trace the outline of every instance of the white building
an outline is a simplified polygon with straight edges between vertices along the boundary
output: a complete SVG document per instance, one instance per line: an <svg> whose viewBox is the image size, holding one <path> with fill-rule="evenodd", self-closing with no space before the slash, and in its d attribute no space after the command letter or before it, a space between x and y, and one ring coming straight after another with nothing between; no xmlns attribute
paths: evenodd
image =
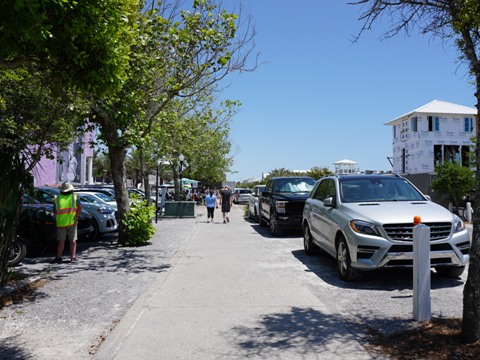
<svg viewBox="0 0 480 360"><path fill-rule="evenodd" d="M476 122L477 109L442 101L435 100L427 104L390 121L385 124L392 126L393 144L393 156L392 163L394 172L408 177L425 192L425 186L429 184L431 176L434 172L435 165L447 162L456 162L464 165L468 164L468 155L471 144L471 137L477 135Z"/></svg>
<svg viewBox="0 0 480 360"><path fill-rule="evenodd" d="M358 162L346 159L345 159L332 163L335 167L335 173L338 174L351 174L358 173L360 172L358 168Z"/></svg>

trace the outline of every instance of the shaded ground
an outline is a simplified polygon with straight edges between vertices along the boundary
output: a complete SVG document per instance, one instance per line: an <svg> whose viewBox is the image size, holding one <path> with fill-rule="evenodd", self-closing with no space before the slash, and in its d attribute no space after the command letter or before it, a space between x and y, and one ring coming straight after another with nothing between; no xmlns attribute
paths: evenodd
<svg viewBox="0 0 480 360"><path fill-rule="evenodd" d="M431 321L420 325L418 328L385 336L373 329L369 330L369 338L364 345L368 352L374 355L392 359L408 360L412 359L439 360L453 360L457 359L467 360L480 359L480 341L472 344L463 344L460 339L461 327L461 319L440 319L436 318ZM28 300L34 292L46 284L46 280L32 282L29 286L23 287L9 294L0 295L0 308L7 307Z"/></svg>
<svg viewBox="0 0 480 360"><path fill-rule="evenodd" d="M461 327L462 324L461 319L449 319L445 318L441 319L436 318L419 326L418 328L395 334L384 336L374 330L370 330L370 341L365 347L371 353L393 359L399 359L404 360L409 359L442 360L446 359L450 360L461 359L480 359L480 340L472 344L463 344L460 339Z"/></svg>

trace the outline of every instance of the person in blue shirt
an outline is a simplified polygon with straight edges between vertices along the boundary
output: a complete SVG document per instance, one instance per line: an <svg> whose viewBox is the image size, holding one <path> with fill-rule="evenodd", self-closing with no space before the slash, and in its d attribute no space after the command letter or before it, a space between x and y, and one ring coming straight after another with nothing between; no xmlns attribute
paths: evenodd
<svg viewBox="0 0 480 360"><path fill-rule="evenodd" d="M207 222L208 222L212 223L214 218L214 212L215 208L218 208L217 199L215 195L214 194L213 190L209 190L209 192L205 199L205 205L207 209Z"/></svg>

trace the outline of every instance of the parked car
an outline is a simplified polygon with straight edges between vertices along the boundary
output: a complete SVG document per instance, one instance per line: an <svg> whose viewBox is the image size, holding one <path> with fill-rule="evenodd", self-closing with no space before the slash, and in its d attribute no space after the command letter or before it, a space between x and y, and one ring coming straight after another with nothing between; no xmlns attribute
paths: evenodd
<svg viewBox="0 0 480 360"><path fill-rule="evenodd" d="M431 235L431 266L435 268L439 275L450 277L460 276L469 260L470 236L461 219L443 207L432 202L404 177L391 175L347 175L343 176L329 176L321 179L313 189L305 205L303 216L304 247L307 254L313 254L318 247L337 259L338 269L341 279L348 281L358 279L363 271L381 268L413 266L413 220L416 215L421 216L422 223L430 227Z"/></svg>
<svg viewBox="0 0 480 360"><path fill-rule="evenodd" d="M244 203L248 203L251 193L252 195L252 190L247 188L236 188L233 195L233 202L237 204Z"/></svg>
<svg viewBox="0 0 480 360"><path fill-rule="evenodd" d="M259 202L260 216L260 226L265 226L269 224L270 231L273 236L279 235L284 228L301 229L303 209L305 202L309 195L311 190L315 184L316 180L310 177L300 176L294 176L290 177L275 177L268 180L265 190L261 193L261 197Z"/></svg>
<svg viewBox="0 0 480 360"><path fill-rule="evenodd" d="M266 186L264 185L258 185L254 186L251 194L249 198L248 211L248 213L249 217L253 217L256 223L259 221L259 213L260 215L259 206L259 198L261 194L261 192L265 190Z"/></svg>
<svg viewBox="0 0 480 360"><path fill-rule="evenodd" d="M115 192L113 188L114 187L107 187L95 186L91 185L93 186L81 187L75 188L75 192L79 193L80 192L92 192L101 193L107 196L109 196L115 198Z"/></svg>
<svg viewBox="0 0 480 360"><path fill-rule="evenodd" d="M24 203L22 207L17 233L27 241L27 256L37 256L49 246L54 246L56 243L56 231L55 220L53 210L53 204L49 203L42 203L30 196L24 194ZM92 239L94 235L93 218L87 211L83 210L79 216L77 228L77 235L79 240L85 240Z"/></svg>
<svg viewBox="0 0 480 360"><path fill-rule="evenodd" d="M94 229L94 234L93 238L98 238L107 233L118 231L118 223L116 219L116 211L111 206L87 202L82 203L83 209L87 211L93 218L92 224ZM49 187L39 187L35 189L39 196L46 202L53 204L54 197L60 194L59 188Z"/></svg>
<svg viewBox="0 0 480 360"><path fill-rule="evenodd" d="M84 191L86 192L81 191L83 192L77 192L77 194L82 202L82 204L85 203L94 203L108 206L112 207L116 212L118 206L116 201L115 198L100 192L93 192L95 191L89 192Z"/></svg>

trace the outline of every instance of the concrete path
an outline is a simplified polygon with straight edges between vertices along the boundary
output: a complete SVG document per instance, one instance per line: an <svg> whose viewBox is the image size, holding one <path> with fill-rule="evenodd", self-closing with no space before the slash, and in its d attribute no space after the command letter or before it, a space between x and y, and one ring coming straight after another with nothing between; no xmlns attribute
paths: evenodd
<svg viewBox="0 0 480 360"><path fill-rule="evenodd" d="M258 233L244 217L243 206L235 205L230 216L230 223L221 223L221 215L217 210L215 223L206 223L206 216L198 216L196 222L187 222L194 227L183 247L174 258L168 271L159 273L149 290L141 295L107 338L93 358L102 360L161 359L365 359L371 359L344 324L342 318L331 312L310 290L303 278L308 275L301 263L292 256L292 249L279 246L282 242ZM196 208L202 213L204 208Z"/></svg>

